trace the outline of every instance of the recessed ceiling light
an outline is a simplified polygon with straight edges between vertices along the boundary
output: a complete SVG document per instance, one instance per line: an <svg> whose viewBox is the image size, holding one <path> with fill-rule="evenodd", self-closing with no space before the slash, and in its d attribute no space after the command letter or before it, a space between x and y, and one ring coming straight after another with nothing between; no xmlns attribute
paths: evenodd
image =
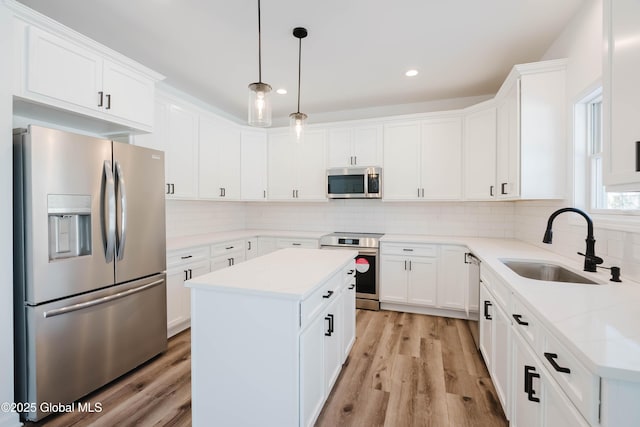
<svg viewBox="0 0 640 427"><path fill-rule="evenodd" d="M276 92L281 95L287 94L287 90L283 88L280 88L279 90L278 88Z"/></svg>
<svg viewBox="0 0 640 427"><path fill-rule="evenodd" d="M412 70L408 70L405 74L406 76L411 77L418 75L418 71L414 69L410 69Z"/></svg>

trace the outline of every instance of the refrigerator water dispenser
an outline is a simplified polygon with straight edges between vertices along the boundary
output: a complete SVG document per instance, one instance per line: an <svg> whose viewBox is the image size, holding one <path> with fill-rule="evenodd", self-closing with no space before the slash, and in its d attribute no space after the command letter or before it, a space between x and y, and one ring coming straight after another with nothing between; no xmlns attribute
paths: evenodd
<svg viewBox="0 0 640 427"><path fill-rule="evenodd" d="M91 195L48 195L48 217L49 239L49 261L81 256L91 254Z"/></svg>

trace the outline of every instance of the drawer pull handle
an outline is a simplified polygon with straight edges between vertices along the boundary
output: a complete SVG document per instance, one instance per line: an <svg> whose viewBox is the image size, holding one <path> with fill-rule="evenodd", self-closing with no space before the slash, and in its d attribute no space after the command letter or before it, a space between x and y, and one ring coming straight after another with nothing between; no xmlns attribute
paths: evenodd
<svg viewBox="0 0 640 427"><path fill-rule="evenodd" d="M327 336L332 336L332 334L334 331L334 323L333 318L334 320L334 315L332 314L328 314L325 318L329 323L328 328L324 335Z"/></svg>
<svg viewBox="0 0 640 427"><path fill-rule="evenodd" d="M231 247L227 247L224 249L229 250L234 248L234 246L229 246Z"/></svg>
<svg viewBox="0 0 640 427"><path fill-rule="evenodd" d="M489 308L492 304L490 301L486 300L484 302L484 315L485 319L490 320L492 320L492 317L489 315L488 310L488 306Z"/></svg>
<svg viewBox="0 0 640 427"><path fill-rule="evenodd" d="M524 390L528 397L528 400L534 402L540 402L539 398L534 396L536 391L533 388L533 378L540 378L540 374L535 372L536 367L524 365L524 376L525 374L524 383Z"/></svg>
<svg viewBox="0 0 640 427"><path fill-rule="evenodd" d="M351 290L355 288L355 284L352 285L347 289Z"/></svg>
<svg viewBox="0 0 640 427"><path fill-rule="evenodd" d="M327 294L328 295L323 295L322 297L326 299L330 298L333 295L334 291L329 290Z"/></svg>
<svg viewBox="0 0 640 427"><path fill-rule="evenodd" d="M403 251L408 252L413 252L414 249L407 248L403 248Z"/></svg>
<svg viewBox="0 0 640 427"><path fill-rule="evenodd" d="M356 270L352 269L350 270L349 270L347 274L350 275L352 275L355 271Z"/></svg>
<svg viewBox="0 0 640 427"><path fill-rule="evenodd" d="M292 246L301 246L301 243L292 243Z"/></svg>
<svg viewBox="0 0 640 427"><path fill-rule="evenodd" d="M555 370L558 372L570 374L571 370L568 368L562 367L558 365L555 359L557 359L558 355L554 353L549 353L545 352L544 355L545 357Z"/></svg>
<svg viewBox="0 0 640 427"><path fill-rule="evenodd" d="M513 314L512 316L519 325L528 326L529 324L530 323L520 320L522 319L522 315L517 314Z"/></svg>
<svg viewBox="0 0 640 427"><path fill-rule="evenodd" d="M181 256L181 259L188 259L194 257L191 255L187 255L189 256Z"/></svg>

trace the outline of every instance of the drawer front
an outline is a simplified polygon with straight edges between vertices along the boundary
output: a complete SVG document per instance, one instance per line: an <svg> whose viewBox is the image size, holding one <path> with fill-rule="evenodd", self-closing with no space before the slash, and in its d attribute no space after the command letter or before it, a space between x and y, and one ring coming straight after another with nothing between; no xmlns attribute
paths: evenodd
<svg viewBox="0 0 640 427"><path fill-rule="evenodd" d="M437 245L425 244L413 244L386 243L381 245L381 253L391 255L420 256L436 257L438 253L438 249Z"/></svg>
<svg viewBox="0 0 640 427"><path fill-rule="evenodd" d="M512 294L510 289L507 284L506 284L494 274L490 271L480 275L485 277L484 279L492 293L493 293L496 301L503 309L506 313L511 313Z"/></svg>
<svg viewBox="0 0 640 427"><path fill-rule="evenodd" d="M292 239L278 238L276 242L276 246L278 249L292 247L306 248L315 249L319 247L319 243L317 239Z"/></svg>
<svg viewBox="0 0 640 427"><path fill-rule="evenodd" d="M180 266L182 264L190 263L202 260L209 259L209 247L200 247L190 248L167 252L167 269Z"/></svg>
<svg viewBox="0 0 640 427"><path fill-rule="evenodd" d="M246 257L244 252L235 251L227 254L211 258L211 271L215 271L224 268L232 266L245 261Z"/></svg>
<svg viewBox="0 0 640 427"><path fill-rule="evenodd" d="M343 285L343 270L335 274L308 297L301 302L301 328L303 328L322 312L326 306L338 298L341 286Z"/></svg>
<svg viewBox="0 0 640 427"><path fill-rule="evenodd" d="M547 331L542 331L543 336L542 351L539 355L544 365L549 371L553 377L584 417L594 425L598 424L599 393L599 378L591 372L579 361L575 358L563 344Z"/></svg>
<svg viewBox="0 0 640 427"><path fill-rule="evenodd" d="M217 244L211 245L211 257L226 256L234 252L245 252L245 241L241 239L240 240L230 241Z"/></svg>
<svg viewBox="0 0 640 427"><path fill-rule="evenodd" d="M537 352L538 352L541 347L540 338L540 326L537 319L517 298L513 298L512 303L512 310L510 311L512 323L520 332L521 334L532 348Z"/></svg>

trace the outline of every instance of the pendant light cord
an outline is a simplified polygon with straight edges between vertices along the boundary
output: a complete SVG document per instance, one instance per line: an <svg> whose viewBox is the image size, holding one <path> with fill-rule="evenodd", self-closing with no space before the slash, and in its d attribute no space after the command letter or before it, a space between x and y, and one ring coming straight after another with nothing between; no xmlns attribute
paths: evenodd
<svg viewBox="0 0 640 427"><path fill-rule="evenodd" d="M298 68L299 74L298 83L298 87L297 108L297 113L300 113L300 91L301 83L300 85L301 75L301 46L302 38L299 38L299 61Z"/></svg>
<svg viewBox="0 0 640 427"><path fill-rule="evenodd" d="M258 21L259 41L259 77L258 82L262 84L261 73L261 15L260 0L258 0Z"/></svg>

